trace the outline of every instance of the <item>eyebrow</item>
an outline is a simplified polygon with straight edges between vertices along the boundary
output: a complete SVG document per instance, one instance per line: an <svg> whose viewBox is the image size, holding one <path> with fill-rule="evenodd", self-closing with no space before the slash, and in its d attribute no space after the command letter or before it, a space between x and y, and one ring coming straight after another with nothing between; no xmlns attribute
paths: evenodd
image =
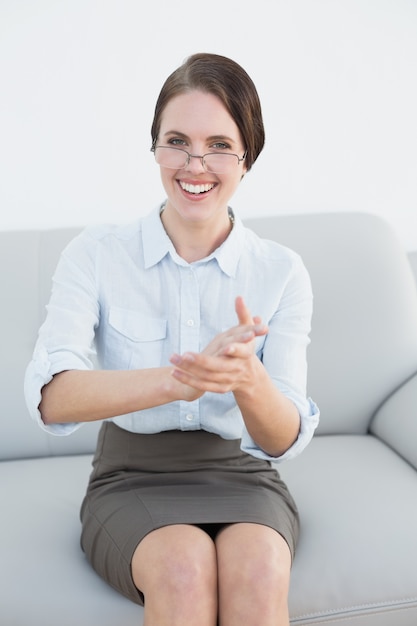
<svg viewBox="0 0 417 626"><path fill-rule="evenodd" d="M237 140L232 138L225 135L214 135L206 138L206 142L216 141L220 141L237 144ZM171 130L164 133L164 137L175 136L185 139L190 139L187 135L180 131Z"/></svg>

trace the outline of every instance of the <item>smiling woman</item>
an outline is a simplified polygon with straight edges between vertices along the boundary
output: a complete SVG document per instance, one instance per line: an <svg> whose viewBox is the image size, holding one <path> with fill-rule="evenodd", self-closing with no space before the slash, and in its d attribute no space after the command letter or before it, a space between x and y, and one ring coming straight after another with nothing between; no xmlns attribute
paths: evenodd
<svg viewBox="0 0 417 626"><path fill-rule="evenodd" d="M299 521L296 505L271 461L288 460L301 452L312 438L320 414L314 402L306 396L306 356L312 308L311 282L300 257L289 249L259 237L246 228L228 204L243 176L257 159L264 142L261 108L255 87L246 72L231 59L211 54L194 54L167 79L158 98L152 129L152 146L167 198L146 217L128 226L88 228L63 252L56 272L46 320L40 331L32 362L27 368L25 389L29 409L41 427L54 434L70 434L86 421L103 420L89 484L81 509L83 549L97 573L134 602L144 604L145 624L205 626L244 624L248 626L289 626L287 601L291 564L296 548ZM95 369L90 355L96 350L100 368Z"/></svg>
<svg viewBox="0 0 417 626"><path fill-rule="evenodd" d="M181 246L181 255L189 261L194 260L196 252L200 257L206 257L224 241L230 231L227 208L230 200L247 169L245 159L237 156L246 152L239 128L218 96L197 89L193 89L173 97L166 105L161 115L160 130L155 146L161 168L161 179L167 195L167 200L162 217L163 224L177 249ZM170 166L165 167L166 154L173 154L180 167L174 169L170 155ZM211 158L219 171L215 172L206 165L211 163ZM228 142L215 140L220 135L229 138ZM189 222L193 223L193 230L189 231ZM211 236L207 237L207 228ZM161 163L161 151L163 155Z"/></svg>
<svg viewBox="0 0 417 626"><path fill-rule="evenodd" d="M247 153L246 168L250 169L264 147L265 135L261 107L258 94L252 80L243 68L230 59L217 55L195 54L185 63L168 77L163 86L156 103L154 118L151 129L152 142L154 146L160 135L161 116L170 100L193 89L216 96L227 111L238 127ZM211 141L222 140L222 137L213 136ZM218 59L218 64L212 62L214 58Z"/></svg>

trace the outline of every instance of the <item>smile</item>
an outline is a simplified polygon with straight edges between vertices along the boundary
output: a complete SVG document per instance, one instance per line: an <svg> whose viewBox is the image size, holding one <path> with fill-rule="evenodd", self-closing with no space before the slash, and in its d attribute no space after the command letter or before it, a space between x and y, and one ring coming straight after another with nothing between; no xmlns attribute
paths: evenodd
<svg viewBox="0 0 417 626"><path fill-rule="evenodd" d="M196 195L208 192L209 191L216 185L212 183L196 185L190 184L180 181L179 182L181 188L185 191Z"/></svg>

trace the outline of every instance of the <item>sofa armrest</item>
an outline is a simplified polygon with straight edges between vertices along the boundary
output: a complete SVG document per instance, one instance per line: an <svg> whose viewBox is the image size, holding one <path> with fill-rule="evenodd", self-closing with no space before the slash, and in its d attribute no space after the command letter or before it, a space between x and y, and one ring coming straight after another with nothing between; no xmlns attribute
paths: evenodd
<svg viewBox="0 0 417 626"><path fill-rule="evenodd" d="M411 266L411 268L417 285L417 250L408 253L408 259Z"/></svg>
<svg viewBox="0 0 417 626"><path fill-rule="evenodd" d="M380 407L374 416L370 429L372 433L387 444L417 469L417 373L410 378L387 399Z"/></svg>

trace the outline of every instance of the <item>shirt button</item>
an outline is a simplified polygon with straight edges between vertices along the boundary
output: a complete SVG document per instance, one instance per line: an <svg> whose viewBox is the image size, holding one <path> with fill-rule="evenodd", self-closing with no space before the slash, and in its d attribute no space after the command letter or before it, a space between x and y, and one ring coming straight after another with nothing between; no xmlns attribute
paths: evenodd
<svg viewBox="0 0 417 626"><path fill-rule="evenodd" d="M191 327L192 326L194 326L194 320L190 319L187 321L187 325Z"/></svg>
<svg viewBox="0 0 417 626"><path fill-rule="evenodd" d="M189 421L193 421L194 419L194 418L193 414L187 414L186 416L186 420Z"/></svg>

